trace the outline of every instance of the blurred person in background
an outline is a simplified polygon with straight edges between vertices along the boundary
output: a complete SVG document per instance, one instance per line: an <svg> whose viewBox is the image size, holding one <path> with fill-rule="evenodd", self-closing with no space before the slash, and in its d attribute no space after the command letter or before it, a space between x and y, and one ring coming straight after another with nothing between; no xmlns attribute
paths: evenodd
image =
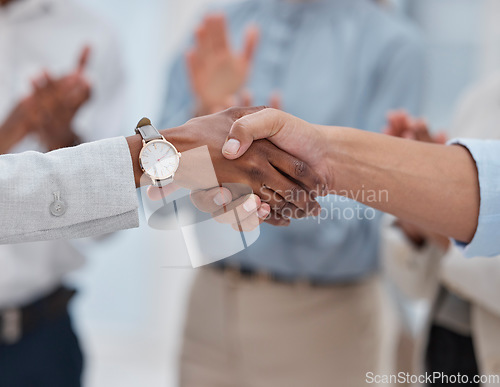
<svg viewBox="0 0 500 387"><path fill-rule="evenodd" d="M481 384L472 382L475 375L500 375L500 286L498 280L500 273L500 257L467 259L460 248L451 243L447 238L417 227L409 223L397 220L398 229L390 228L387 232L387 251L393 279L405 295L418 299L430 300L431 307L426 326L417 341L417 374L426 368L428 372L441 372L449 376L468 375L471 386L489 386L498 385L493 381ZM449 134L453 137L487 139L500 139L499 127L500 123L500 72L475 85L461 99ZM414 119L404 112L395 112L390 115L388 134L426 142L446 143L446 135L442 133L437 135L431 134L425 121ZM447 383L435 383L436 386L447 386Z"/></svg>
<svg viewBox="0 0 500 387"><path fill-rule="evenodd" d="M85 9L68 0L0 0L0 6L0 131L0 153L15 153L29 150L48 151L85 142L118 135L123 102L123 75L117 45L112 33L104 23ZM60 241L0 246L0 386L80 386L83 362L80 346L72 328L67 306L74 292L63 285L66 274L82 266L84 257L70 242ZM64 203L56 197L50 211L54 217L62 216L66 210Z"/></svg>
<svg viewBox="0 0 500 387"><path fill-rule="evenodd" d="M244 251L198 272L190 296L181 358L180 377L181 386L318 386L358 386L364 384L366 372L392 367L385 345L392 340L384 315L388 301L379 276L379 216L373 212L365 217L364 207L351 201L331 196L320 201L329 216L329 220L308 219L297 221L285 230L263 226L258 241ZM165 110L165 127L178 125L194 116L211 113L233 104L269 104L317 124L350 126L378 132L384 125L387 111L398 107L413 112L418 111L422 85L423 55L418 33L407 23L371 0L320 0L316 1L248 0L227 6L205 17L194 33L194 45L176 60L170 74ZM362 215L351 219L352 211Z"/></svg>

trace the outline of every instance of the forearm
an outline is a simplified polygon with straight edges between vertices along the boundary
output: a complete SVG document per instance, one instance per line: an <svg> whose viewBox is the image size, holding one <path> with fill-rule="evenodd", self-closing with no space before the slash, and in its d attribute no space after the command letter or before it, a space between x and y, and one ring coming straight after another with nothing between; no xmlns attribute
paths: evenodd
<svg viewBox="0 0 500 387"><path fill-rule="evenodd" d="M12 138L4 137L1 142L0 145L0 155L6 154L10 152L11 150L15 145L17 141L16 141ZM1 133L1 129L0 131Z"/></svg>
<svg viewBox="0 0 500 387"><path fill-rule="evenodd" d="M480 200L479 186L476 166L469 152L461 146L444 146L420 143L351 129L319 127L328 135L327 163L330 175L334 176L333 189L337 194L351 198L380 210L464 242L469 242L474 236L478 221Z"/></svg>
<svg viewBox="0 0 500 387"><path fill-rule="evenodd" d="M53 151L58 149L70 147L79 145L83 142L71 126L59 134L55 135L52 133L42 133L42 139L45 139L46 146L48 149L48 151Z"/></svg>
<svg viewBox="0 0 500 387"><path fill-rule="evenodd" d="M10 129L0 125L0 135L2 139L0 143L0 155L9 153L15 145L21 141L25 137L25 132L21 130Z"/></svg>

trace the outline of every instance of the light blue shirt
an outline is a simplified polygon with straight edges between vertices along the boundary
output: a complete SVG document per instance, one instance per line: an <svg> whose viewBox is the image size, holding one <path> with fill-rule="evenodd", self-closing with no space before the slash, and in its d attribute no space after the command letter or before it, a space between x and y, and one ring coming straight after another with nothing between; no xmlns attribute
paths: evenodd
<svg viewBox="0 0 500 387"><path fill-rule="evenodd" d="M496 140L489 141L470 139L459 139L451 142L465 146L468 149L475 161L478 171L481 199L478 226L476 233L471 243L465 246L465 254L467 257L490 256L496 256L500 254L500 141Z"/></svg>
<svg viewBox="0 0 500 387"><path fill-rule="evenodd" d="M233 47L240 49L246 28L251 23L258 24L261 33L251 75L247 87L254 97L254 105L268 104L273 91L281 93L284 110L303 119L317 124L349 126L378 132L385 126L387 111L400 108L417 115L421 95L423 62L422 47L417 32L405 21L391 14L370 0L323 0L293 3L281 0L250 0L227 6L223 10L228 18ZM311 278L318 281L337 282L353 281L368 275L377 269L379 244L379 215L357 203L337 196L331 196L321 201L328 220L309 219L292 222L291 227L281 228L262 225L260 239L246 250L230 258L236 264L293 278ZM181 55L171 70L164 123L167 127L181 125L192 116L195 104L186 73L184 55Z"/></svg>

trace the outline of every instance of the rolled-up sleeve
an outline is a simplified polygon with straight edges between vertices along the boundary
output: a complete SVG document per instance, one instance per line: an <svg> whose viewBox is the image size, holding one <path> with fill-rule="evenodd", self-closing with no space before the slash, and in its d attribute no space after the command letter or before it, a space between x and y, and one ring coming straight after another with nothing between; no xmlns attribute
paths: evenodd
<svg viewBox="0 0 500 387"><path fill-rule="evenodd" d="M477 167L479 180L481 202L477 229L473 240L467 245L456 243L465 247L465 255L469 257L486 256L494 256L500 254L500 141L467 139L456 139L451 142L451 144L461 145L467 148L473 157Z"/></svg>
<svg viewBox="0 0 500 387"><path fill-rule="evenodd" d="M138 199L135 186L132 162L127 142L124 137L120 137L81 145L77 147L62 149L45 154L34 152L0 156L0 244L86 237L138 226Z"/></svg>

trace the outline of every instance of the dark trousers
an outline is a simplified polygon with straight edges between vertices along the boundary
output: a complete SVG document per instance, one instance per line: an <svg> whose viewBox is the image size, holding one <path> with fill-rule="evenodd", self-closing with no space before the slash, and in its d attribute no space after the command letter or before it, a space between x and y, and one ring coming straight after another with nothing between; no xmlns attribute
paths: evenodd
<svg viewBox="0 0 500 387"><path fill-rule="evenodd" d="M467 336L463 336L442 327L434 325L431 329L427 351L427 369L429 373L439 372L445 375L455 376L459 374L468 376L469 381L468 386L480 386L476 383L472 383L474 376L479 374L476 360L472 338ZM440 382L431 385L436 386L451 386L451 384Z"/></svg>
<svg viewBox="0 0 500 387"><path fill-rule="evenodd" d="M13 345L0 345L0 387L80 387L83 364L82 353L77 338L72 328L70 317L67 313L60 318L44 324L28 334L17 343Z"/></svg>

